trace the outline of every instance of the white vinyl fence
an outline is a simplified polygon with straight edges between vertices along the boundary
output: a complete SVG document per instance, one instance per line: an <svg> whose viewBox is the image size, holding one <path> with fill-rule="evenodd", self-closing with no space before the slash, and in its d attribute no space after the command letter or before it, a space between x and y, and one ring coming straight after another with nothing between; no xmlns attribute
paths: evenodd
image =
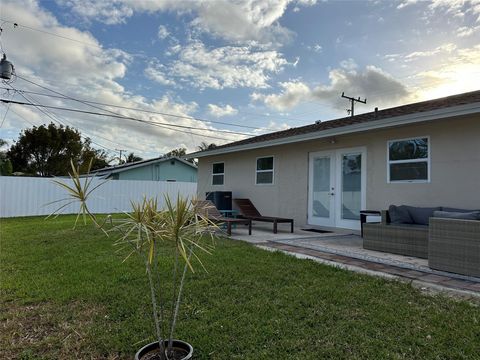
<svg viewBox="0 0 480 360"><path fill-rule="evenodd" d="M197 183L152 181L120 180L111 180L106 182L94 191L87 202L90 210L94 213L115 213L131 210L130 201L141 201L144 196L157 197L160 208L164 205L164 196L168 195L173 201L179 195L185 198L191 198L196 195ZM0 217L10 217L44 215L50 214L67 202L60 202L50 205L46 205L57 200L64 199L69 197L67 190L58 185L53 183L51 178L17 177L0 176ZM79 204L76 202L65 207L60 213L65 214L78 213ZM93 178L91 188L106 180ZM69 179L58 179L71 187L72 183Z"/></svg>

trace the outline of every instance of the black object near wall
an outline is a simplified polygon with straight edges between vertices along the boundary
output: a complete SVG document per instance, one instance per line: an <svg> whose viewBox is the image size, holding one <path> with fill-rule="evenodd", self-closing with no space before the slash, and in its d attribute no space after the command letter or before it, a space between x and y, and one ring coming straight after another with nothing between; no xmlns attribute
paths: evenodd
<svg viewBox="0 0 480 360"><path fill-rule="evenodd" d="M219 210L232 210L232 192L230 191L215 191L211 192L207 192L206 195L206 200L208 200L212 201Z"/></svg>

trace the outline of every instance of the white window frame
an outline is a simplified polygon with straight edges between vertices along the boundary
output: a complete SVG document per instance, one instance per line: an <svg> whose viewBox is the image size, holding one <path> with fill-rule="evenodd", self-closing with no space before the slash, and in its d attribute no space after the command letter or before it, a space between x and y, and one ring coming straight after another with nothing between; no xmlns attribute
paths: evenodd
<svg viewBox="0 0 480 360"><path fill-rule="evenodd" d="M225 185L225 162L214 162L216 163L212 163L212 186L221 186ZM223 164L223 173L214 173L213 171L214 165L218 165L219 164ZM214 180L213 182L214 176L218 176L221 175L223 176L223 180L222 184L214 184Z"/></svg>
<svg viewBox="0 0 480 360"><path fill-rule="evenodd" d="M399 139L388 140L387 143L387 179L387 183L431 183L431 143L430 136L426 136L417 136ZM427 158L422 158L403 160L390 160L390 144L396 142L412 140L422 139L426 138L428 143ZM427 180L391 180L390 175L390 164L413 163L417 163L420 162L427 162Z"/></svg>
<svg viewBox="0 0 480 360"><path fill-rule="evenodd" d="M260 186L267 185L267 186L274 185L275 181L275 158L272 154L267 156L261 156L256 158L255 163L255 184ZM270 170L259 170L257 169L258 161L259 159L263 159L266 158L272 158L272 169ZM266 173L271 171L272 175L272 182L270 183L258 183L257 181L258 179L257 174L260 173Z"/></svg>

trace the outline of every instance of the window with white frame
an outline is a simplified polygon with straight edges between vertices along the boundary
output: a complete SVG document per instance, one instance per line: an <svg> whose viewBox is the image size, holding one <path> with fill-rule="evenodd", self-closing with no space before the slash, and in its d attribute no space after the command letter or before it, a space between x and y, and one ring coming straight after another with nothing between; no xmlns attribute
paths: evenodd
<svg viewBox="0 0 480 360"><path fill-rule="evenodd" d="M256 163L256 184L273 184L274 178L274 160L273 156L268 156L270 157L265 157L257 158Z"/></svg>
<svg viewBox="0 0 480 360"><path fill-rule="evenodd" d="M429 137L418 137L420 138L415 138L396 140L392 140L388 142L388 182L428 182L430 179L430 158Z"/></svg>
<svg viewBox="0 0 480 360"><path fill-rule="evenodd" d="M216 163L212 164L212 185L223 185L224 183L224 164L223 162L221 163Z"/></svg>

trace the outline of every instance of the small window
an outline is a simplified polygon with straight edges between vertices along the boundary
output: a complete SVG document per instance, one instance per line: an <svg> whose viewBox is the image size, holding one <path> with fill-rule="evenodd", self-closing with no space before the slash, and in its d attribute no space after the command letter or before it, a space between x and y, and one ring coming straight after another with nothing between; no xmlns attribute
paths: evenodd
<svg viewBox="0 0 480 360"><path fill-rule="evenodd" d="M272 155L271 157L267 157L257 158L256 165L256 184L273 184L274 178L274 159Z"/></svg>
<svg viewBox="0 0 480 360"><path fill-rule="evenodd" d="M423 138L418 138L388 141L388 178L389 182L428 182L430 178L429 159L429 141L428 137L421 137Z"/></svg>
<svg viewBox="0 0 480 360"><path fill-rule="evenodd" d="M214 163L212 166L212 185L223 185L224 183L224 163Z"/></svg>

